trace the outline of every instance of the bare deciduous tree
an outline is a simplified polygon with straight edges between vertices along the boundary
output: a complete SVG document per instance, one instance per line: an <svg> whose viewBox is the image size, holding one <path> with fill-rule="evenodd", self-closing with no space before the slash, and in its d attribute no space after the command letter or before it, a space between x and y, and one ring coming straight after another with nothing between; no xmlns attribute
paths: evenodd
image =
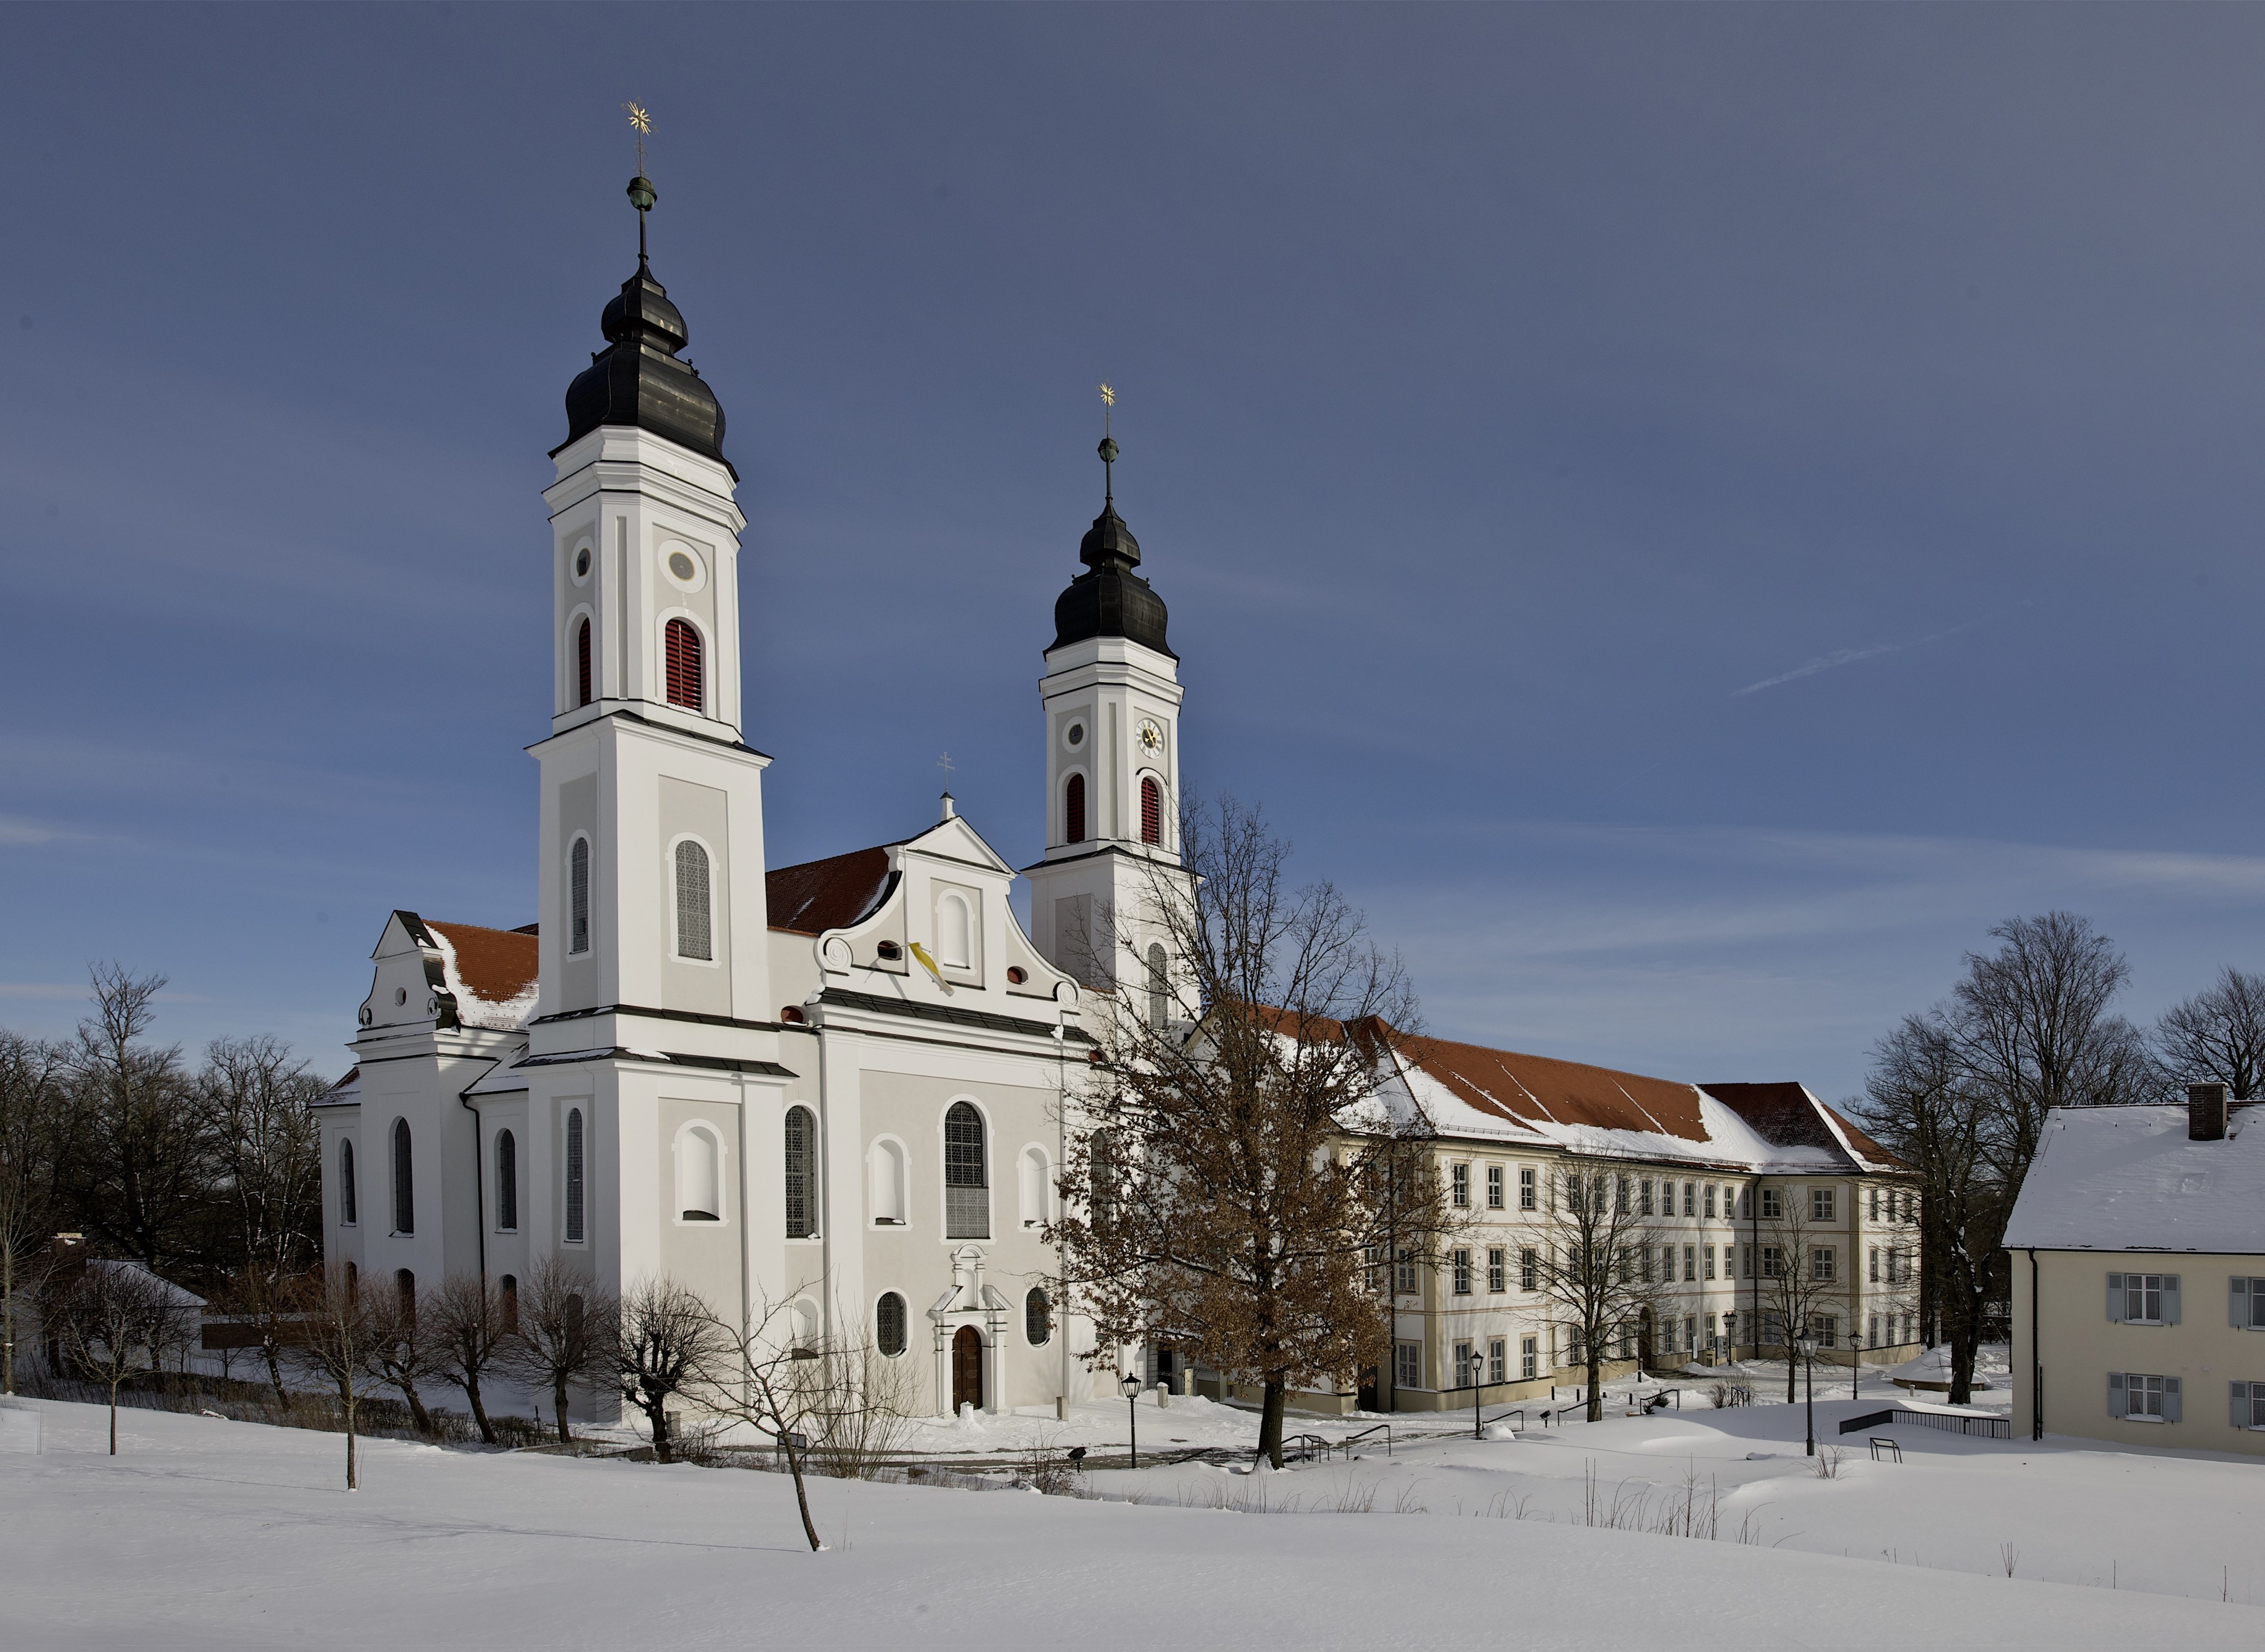
<svg viewBox="0 0 2265 1652"><path fill-rule="evenodd" d="M1655 1308L1659 1294L1643 1251L1654 1239L1651 1220L1642 1212L1631 1174L1613 1161L1568 1154L1552 1177L1546 1218L1547 1241L1538 1252L1539 1287L1577 1338L1587 1385L1587 1421L1602 1420L1602 1367L1610 1344L1632 1344L1649 1310Z"/></svg>
<svg viewBox="0 0 2265 1652"><path fill-rule="evenodd" d="M1967 1398L1990 1306L2009 1290L2001 1245L2005 1226L2050 1110L2151 1101L2161 1094L2165 1079L2140 1033L2111 1008L2128 979L2128 965L2111 941L2075 913L2056 912L2005 921L1990 931L1999 950L1965 957L1966 972L1945 1005L1908 1020L1875 1046L1866 1112L1868 1128L1915 1168L1921 1183L1922 1255L1929 1302L1939 1308L1952 1351L1952 1395Z"/></svg>
<svg viewBox="0 0 2265 1652"><path fill-rule="evenodd" d="M429 1436L433 1432L432 1420L421 1397L419 1384L447 1379L438 1331L412 1280L404 1271L388 1287L370 1292L370 1316L364 1370L368 1377L400 1393L419 1433Z"/></svg>
<svg viewBox="0 0 2265 1652"><path fill-rule="evenodd" d="M482 1379L499 1366L506 1352L518 1338L510 1322L510 1306L501 1292L475 1276L461 1275L448 1278L427 1307L435 1374L463 1391L484 1443L496 1445L496 1434L484 1407Z"/></svg>
<svg viewBox="0 0 2265 1652"><path fill-rule="evenodd" d="M539 1262L517 1291L516 1337L505 1347L499 1365L504 1371L552 1395L556 1426L561 1444L572 1440L569 1420L570 1387L608 1380L614 1376L613 1350L620 1309L611 1294L584 1280L556 1258L546 1258Z"/></svg>
<svg viewBox="0 0 2265 1652"><path fill-rule="evenodd" d="M614 1373L623 1401L645 1415L658 1461L666 1463L674 1460L671 1408L726 1370L735 1343L703 1299L686 1286L666 1278L653 1278L635 1285L622 1303L613 1348Z"/></svg>
<svg viewBox="0 0 2265 1652"><path fill-rule="evenodd" d="M2254 1100L2265 1088L2265 977L2227 967L2211 986L2173 1007L2159 1019L2154 1037L2156 1050L2171 1081L2177 1086L2210 1082L2226 1083L2233 1101Z"/></svg>
<svg viewBox="0 0 2265 1652"><path fill-rule="evenodd" d="M1417 1024L1413 994L1400 961L1374 944L1358 913L1325 882L1294 889L1286 878L1287 844L1231 798L1208 808L1190 798L1179 820L1184 878L1161 863L1152 868L1147 928L1097 917L1091 948L1123 985L1107 1008L1093 1081L1067 1102L1062 1215L1045 1230L1063 1260L1062 1298L1095 1319L1099 1364L1124 1343L1167 1342L1237 1381L1263 1386L1261 1446L1278 1466L1286 1395L1299 1385L1339 1385L1383 1358L1390 1343L1387 1300L1366 1284L1368 1255L1382 1247L1429 1261L1452 1222L1429 1165L1411 1172L1408 1143L1431 1134L1420 1114L1395 1113L1380 1100L1379 1067ZM1155 936L1164 961L1140 950L1143 936Z"/></svg>
<svg viewBox="0 0 2265 1652"><path fill-rule="evenodd" d="M346 1437L346 1485L349 1491L358 1488L358 1419L371 1349L380 1336L380 1314L371 1291L361 1282L352 1264L339 1264L300 1280L295 1293L299 1333L291 1344L291 1358L306 1374L327 1386L338 1401Z"/></svg>
<svg viewBox="0 0 2265 1652"><path fill-rule="evenodd" d="M1829 1267L1817 1255L1825 1234L1810 1206L1808 1189L1761 1189L1764 1213L1759 1219L1758 1292L1765 1323L1756 1328L1756 1346L1762 1346L1773 1321L1777 1335L1773 1341L1788 1360L1788 1404L1797 1400L1800 1360L1795 1342L1817 1332L1821 1313L1838 1299L1841 1260L1834 1250ZM1777 1200L1776 1214L1768 1214L1770 1200Z"/></svg>
<svg viewBox="0 0 2265 1652"><path fill-rule="evenodd" d="M48 1276L57 1208L53 1173L62 1122L56 1052L43 1042L0 1030L0 1392L15 1392L15 1354L22 1304L40 1293Z"/></svg>
<svg viewBox="0 0 2265 1652"><path fill-rule="evenodd" d="M165 1348L178 1337L178 1313L167 1286L145 1270L127 1263L96 1262L86 1264L56 1302L54 1329L68 1367L107 1389L109 1409L109 1455L118 1455L118 1393L139 1371L157 1369Z"/></svg>

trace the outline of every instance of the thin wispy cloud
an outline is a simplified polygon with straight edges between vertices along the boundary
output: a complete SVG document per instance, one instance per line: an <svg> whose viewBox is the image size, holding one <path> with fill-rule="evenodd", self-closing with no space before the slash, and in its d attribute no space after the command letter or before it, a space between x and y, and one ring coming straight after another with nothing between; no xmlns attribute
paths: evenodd
<svg viewBox="0 0 2265 1652"><path fill-rule="evenodd" d="M1817 657L1788 672L1750 684L1733 692L1730 698L1741 697L1867 659L1895 653L1947 638L1970 628L1979 621L1970 622L1915 639L1858 649L1843 649Z"/></svg>

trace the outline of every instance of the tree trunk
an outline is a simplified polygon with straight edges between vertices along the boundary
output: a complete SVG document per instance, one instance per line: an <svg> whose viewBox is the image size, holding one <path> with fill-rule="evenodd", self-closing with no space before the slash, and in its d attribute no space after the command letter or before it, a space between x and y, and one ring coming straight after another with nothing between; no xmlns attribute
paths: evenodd
<svg viewBox="0 0 2265 1652"><path fill-rule="evenodd" d="M420 1435L430 1437L433 1430L431 1418L413 1382L404 1380L397 1384L411 1415L413 1424Z"/></svg>
<svg viewBox="0 0 2265 1652"><path fill-rule="evenodd" d="M495 1433L484 1409L477 1379L474 1377L468 1379L464 1386L469 1405L477 1426L483 1443L492 1445L497 1444Z"/></svg>
<svg viewBox="0 0 2265 1652"><path fill-rule="evenodd" d="M800 1454L789 1444L784 1448L794 1482L800 1515L806 1538L813 1553L823 1547L809 1508ZM784 1440L784 1432L782 1429L781 1438Z"/></svg>
<svg viewBox="0 0 2265 1652"><path fill-rule="evenodd" d="M271 1331L263 1335L262 1349L272 1386L280 1408L288 1412L290 1404L280 1372L280 1344L277 1336Z"/></svg>
<svg viewBox="0 0 2265 1652"><path fill-rule="evenodd" d="M1279 1469L1284 1466L1283 1447L1284 1422L1286 1405L1286 1383L1279 1378L1271 1377L1264 1382L1259 1451L1264 1453L1273 1468Z"/></svg>
<svg viewBox="0 0 2265 1652"><path fill-rule="evenodd" d="M1589 1343L1586 1369L1589 1391L1584 1420L1592 1423L1600 1422L1603 1417L1603 1399L1600 1384L1601 1365L1598 1353L1598 1342L1592 1336Z"/></svg>
<svg viewBox="0 0 2265 1652"><path fill-rule="evenodd" d="M356 1407L350 1398L344 1405L346 1438L346 1488L350 1492L358 1488L357 1465Z"/></svg>
<svg viewBox="0 0 2265 1652"><path fill-rule="evenodd" d="M113 1457L118 1454L118 1382L113 1381L110 1386L108 1454Z"/></svg>
<svg viewBox="0 0 2265 1652"><path fill-rule="evenodd" d="M647 1413L657 1461L665 1464L673 1462L673 1440L665 1401L644 1408Z"/></svg>
<svg viewBox="0 0 2265 1652"><path fill-rule="evenodd" d="M555 1416L559 1441L563 1444L570 1443L572 1438L569 1427L567 1383L564 1376L558 1376L554 1382Z"/></svg>

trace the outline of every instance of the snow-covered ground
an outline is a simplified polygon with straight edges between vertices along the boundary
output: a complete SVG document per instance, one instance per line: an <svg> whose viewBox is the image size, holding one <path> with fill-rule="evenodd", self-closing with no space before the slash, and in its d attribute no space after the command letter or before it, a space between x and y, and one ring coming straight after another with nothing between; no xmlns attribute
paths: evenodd
<svg viewBox="0 0 2265 1652"><path fill-rule="evenodd" d="M362 1492L340 1489L340 1437L169 1413L122 1413L122 1456L105 1457L100 1408L46 1402L42 1454L0 1453L0 1647L82 1648L649 1648L975 1646L1006 1652L1103 1641L1263 1648L1428 1646L1460 1634L1546 1648L1619 1645L1991 1648L2254 1647L2265 1634L2265 1582L2246 1569L2265 1498L2255 1464L1979 1441L1903 1428L1903 1466L1850 1462L1838 1480L1816 1479L1801 1458L1801 1409L1777 1405L1611 1421L1494 1441L1432 1437L1348 1463L1251 1477L1194 1464L1087 1476L1110 1501L819 1481L812 1496L830 1553L804 1548L783 1476L369 1442ZM1625 1482L1682 1492L1687 1477L1722 1490L1722 1540L1701 1541L1581 1525L1592 1470L1605 1507ZM1175 1403L1156 1420L1169 1429L1249 1427L1243 1413ZM1273 1517L1170 1505L1264 1499ZM1751 1514L1764 1544L1730 1540ZM1846 1398L1819 1403L1820 1420L1848 1412ZM1314 1513L1364 1500L1375 1513ZM2008 1580L1999 1545L2020 1551Z"/></svg>

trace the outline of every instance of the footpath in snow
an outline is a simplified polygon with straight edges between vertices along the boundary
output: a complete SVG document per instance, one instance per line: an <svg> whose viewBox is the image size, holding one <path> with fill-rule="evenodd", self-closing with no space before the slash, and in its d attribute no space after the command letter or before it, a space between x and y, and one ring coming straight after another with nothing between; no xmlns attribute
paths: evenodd
<svg viewBox="0 0 2265 1652"><path fill-rule="evenodd" d="M1903 1487L1877 1474L1819 1481L1783 1460L1785 1407L1613 1421L1507 1441L1431 1440L1379 1459L1253 1477L1193 1466L1089 1476L1097 1489L1145 1503L819 1481L812 1499L831 1551L813 1556L803 1545L782 1475L370 1442L361 1493L340 1488L340 1437L165 1413L123 1412L121 1457L105 1457L100 1408L41 1402L42 1452L0 1454L0 1646L46 1648L502 1648L980 1646L990 1652L1050 1651L1094 1638L1204 1646L1395 1648L1460 1634L1535 1647L1901 1647L1917 1634L1936 1648L2255 1648L2265 1619L2248 1605L2036 1581L2025 1560L2014 1578L1964 1568L1658 1536L1573 1524L1594 1462L1679 1486L1693 1464L1815 1532L1871 1523L1949 1547L1977 1503L2070 1532L2162 1525L2148 1499L2188 1488L2174 1542L2234 1546L2254 1528L2253 1466L2056 1450L2023 1459L1994 1442L1907 1439ZM1181 1481L1308 1509L1336 1505L1373 1475L1375 1514L1252 1515L1164 1505ZM1454 1518L1479 1511L1521 1486L1528 1517Z"/></svg>

